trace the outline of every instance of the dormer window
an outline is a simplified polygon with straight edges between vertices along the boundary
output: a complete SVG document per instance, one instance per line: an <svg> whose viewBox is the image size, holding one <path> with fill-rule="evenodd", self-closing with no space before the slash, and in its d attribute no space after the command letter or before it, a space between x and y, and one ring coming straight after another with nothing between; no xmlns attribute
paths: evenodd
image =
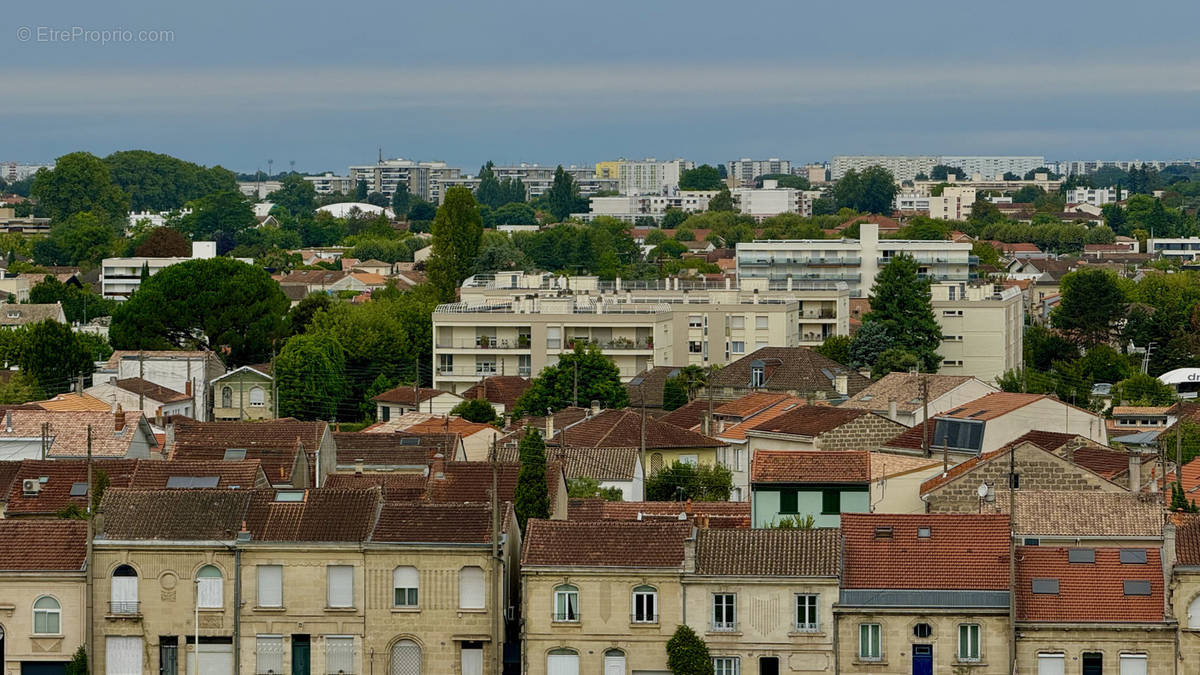
<svg viewBox="0 0 1200 675"><path fill-rule="evenodd" d="M761 361L752 362L750 373L750 388L758 388L764 386L765 382L765 366Z"/></svg>

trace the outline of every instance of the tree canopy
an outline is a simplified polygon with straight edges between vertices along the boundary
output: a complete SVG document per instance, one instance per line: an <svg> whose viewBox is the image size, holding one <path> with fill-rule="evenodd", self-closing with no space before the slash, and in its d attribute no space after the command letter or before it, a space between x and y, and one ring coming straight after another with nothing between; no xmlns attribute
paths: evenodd
<svg viewBox="0 0 1200 675"><path fill-rule="evenodd" d="M446 192L444 203L438 210L433 224L432 253L427 263L427 272L430 282L436 289L443 302L452 302L456 298L457 290L462 281L472 274L482 238L483 229L479 209L470 190L463 187L451 187Z"/></svg>
<svg viewBox="0 0 1200 675"><path fill-rule="evenodd" d="M457 415L471 422L489 424L496 422L499 418L494 406L485 399L465 399L454 407L451 411L451 415Z"/></svg>
<svg viewBox="0 0 1200 675"><path fill-rule="evenodd" d="M833 197L838 208L851 208L863 213L887 214L892 212L894 200L897 190L893 174L880 166L872 166L860 173L853 169L847 172L834 186Z"/></svg>
<svg viewBox="0 0 1200 675"><path fill-rule="evenodd" d="M514 508L520 527L524 531L529 518L544 519L550 516L549 494L546 479L547 468L544 439L536 428L528 428L519 443L518 447L520 466L514 497Z"/></svg>
<svg viewBox="0 0 1200 675"><path fill-rule="evenodd" d="M105 214L97 218L118 219L124 218L129 211L130 197L114 182L108 165L102 160L86 152L76 152L59 157L53 170L41 170L35 175L31 189L31 196L36 200L39 212L55 221L61 221L73 215L85 212L96 212Z"/></svg>
<svg viewBox="0 0 1200 675"><path fill-rule="evenodd" d="M686 624L680 624L666 644L668 668L675 675L713 675L714 669L713 663L708 647L702 638Z"/></svg>
<svg viewBox="0 0 1200 675"><path fill-rule="evenodd" d="M1085 347L1108 342L1113 338L1119 321L1125 316L1127 301L1121 280L1113 273L1104 269L1088 267L1067 274L1061 280L1061 300L1051 314L1051 324L1071 338L1077 345Z"/></svg>
<svg viewBox="0 0 1200 675"><path fill-rule="evenodd" d="M604 408L623 408L629 404L628 394L620 379L619 369L613 361L601 353L600 348L596 345L579 342L574 345L573 351L562 354L556 364L548 366L532 379L531 384L515 403L513 412L514 416L543 415L548 411L557 411L573 405L587 406L592 401L599 401Z"/></svg>
<svg viewBox="0 0 1200 675"><path fill-rule="evenodd" d="M707 164L703 164L695 168L682 171L679 180L679 190L718 190L723 184L718 169Z"/></svg>
<svg viewBox="0 0 1200 675"><path fill-rule="evenodd" d="M645 483L646 501L727 501L732 491L732 471L721 464L693 464L676 461L646 479Z"/></svg>
<svg viewBox="0 0 1200 675"><path fill-rule="evenodd" d="M132 210L136 212L150 211L159 212L178 209L188 202L209 194L238 189L236 174L219 166L206 167L182 160L169 155L142 150L116 151L103 159L110 171L112 182L129 195Z"/></svg>
<svg viewBox="0 0 1200 675"><path fill-rule="evenodd" d="M343 349L336 340L326 335L298 335L288 340L274 363L279 411L281 416L307 420L332 420L338 418L338 405L346 396L348 387Z"/></svg>
<svg viewBox="0 0 1200 675"><path fill-rule="evenodd" d="M938 353L943 337L932 308L930 294L930 281L919 276L917 262L909 255L902 254L895 256L879 270L872 288L869 300L871 309L863 318L864 325L877 322L883 326L886 334L891 340L891 345L911 354L919 360L923 372L936 372L942 358Z"/></svg>

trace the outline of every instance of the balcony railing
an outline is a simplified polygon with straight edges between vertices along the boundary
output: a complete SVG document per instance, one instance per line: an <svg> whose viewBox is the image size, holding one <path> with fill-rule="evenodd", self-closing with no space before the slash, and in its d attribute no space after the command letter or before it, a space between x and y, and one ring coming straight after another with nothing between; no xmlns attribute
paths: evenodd
<svg viewBox="0 0 1200 675"><path fill-rule="evenodd" d="M656 614L636 613L631 616L631 622L635 624L657 624L659 621L659 616Z"/></svg>
<svg viewBox="0 0 1200 675"><path fill-rule="evenodd" d="M552 611L551 622L560 623L578 623L580 619L577 613Z"/></svg>
<svg viewBox="0 0 1200 675"><path fill-rule="evenodd" d="M440 349L530 349L531 341L528 337L506 338L499 338L492 336L479 336L473 339L438 339L436 346Z"/></svg>
<svg viewBox="0 0 1200 675"><path fill-rule="evenodd" d="M109 615L116 616L135 616L139 615L139 601L111 601L109 604Z"/></svg>
<svg viewBox="0 0 1200 675"><path fill-rule="evenodd" d="M737 621L725 621L719 622L715 621L711 623L711 632L736 632L738 624Z"/></svg>

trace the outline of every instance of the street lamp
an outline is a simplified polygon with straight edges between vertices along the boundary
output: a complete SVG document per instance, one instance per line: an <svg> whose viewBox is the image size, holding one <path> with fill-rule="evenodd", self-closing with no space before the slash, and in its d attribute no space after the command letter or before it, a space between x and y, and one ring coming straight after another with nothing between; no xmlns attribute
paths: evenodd
<svg viewBox="0 0 1200 675"><path fill-rule="evenodd" d="M199 675L200 671L199 652L199 601L200 579L198 573L194 579L195 589L195 600L194 641L194 663L195 667L194 671L195 675Z"/></svg>

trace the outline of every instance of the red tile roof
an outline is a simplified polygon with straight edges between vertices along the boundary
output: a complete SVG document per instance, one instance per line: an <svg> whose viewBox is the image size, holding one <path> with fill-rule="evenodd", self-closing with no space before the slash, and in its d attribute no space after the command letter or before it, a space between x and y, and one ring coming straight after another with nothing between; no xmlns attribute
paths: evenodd
<svg viewBox="0 0 1200 675"><path fill-rule="evenodd" d="M607 410L571 426L565 430L566 444L570 447L641 447L642 414L638 411L626 410ZM691 448L712 448L727 445L718 440L690 430L677 427L669 423L647 416L645 422L645 448L650 449ZM561 443L565 433L561 429L555 436L552 442Z"/></svg>
<svg viewBox="0 0 1200 675"><path fill-rule="evenodd" d="M611 520L624 521L647 521L662 522L679 521L682 514L684 520L703 521L713 528L750 527L750 502L612 502L599 499L572 499L569 503L568 516L570 520L589 521Z"/></svg>
<svg viewBox="0 0 1200 675"><path fill-rule="evenodd" d="M288 502L276 501L276 490L255 490L246 517L246 523L254 541L308 541L341 542L364 541L370 535L382 499L380 489L346 490L324 488L316 490L306 490L303 502Z"/></svg>
<svg viewBox="0 0 1200 675"><path fill-rule="evenodd" d="M213 448L217 449L244 448L248 450L252 448L294 449L297 443L303 443L307 452L314 452L321 442L328 427L326 422L318 421L310 422L289 418L283 418L278 420L217 422L180 421L175 424L175 448Z"/></svg>
<svg viewBox="0 0 1200 675"><path fill-rule="evenodd" d="M748 389L751 385L751 370L753 362L762 361L765 366L765 381L759 389L770 391L820 392L829 393L834 391L836 375L847 376L847 394L853 396L870 384L870 380L856 372L805 347L763 347L723 367L711 376L711 386L718 388Z"/></svg>
<svg viewBox="0 0 1200 675"><path fill-rule="evenodd" d="M0 502L8 500L9 490L13 480L17 475L20 469L21 460L8 460L6 461L0 461Z"/></svg>
<svg viewBox="0 0 1200 675"><path fill-rule="evenodd" d="M402 385L379 394L372 398L373 401L387 403L391 403L410 406L414 406L414 391L412 386L404 386ZM429 388L420 388L418 391L417 402L422 403L443 394L450 393L445 391Z"/></svg>
<svg viewBox="0 0 1200 675"><path fill-rule="evenodd" d="M818 451L778 451L760 450L755 452L751 464L751 483L869 483L871 479L870 453L863 451L822 452Z"/></svg>
<svg viewBox="0 0 1200 675"><path fill-rule="evenodd" d="M140 395L155 402L162 403L171 403L184 401L192 399L192 396L140 378L117 379L114 385L118 388L136 395Z"/></svg>
<svg viewBox="0 0 1200 675"><path fill-rule="evenodd" d="M494 376L488 377L464 391L461 396L465 399L474 399L481 398L491 403L504 405L506 410L511 410L517 400L531 384L529 379L517 376Z"/></svg>
<svg viewBox="0 0 1200 675"><path fill-rule="evenodd" d="M1200 566L1200 514L1180 513L1172 513L1170 517L1176 529L1176 564L1186 566Z"/></svg>
<svg viewBox="0 0 1200 675"><path fill-rule="evenodd" d="M1047 395L1003 392L996 392L982 397L942 413L939 417L962 419L991 420L1047 397Z"/></svg>
<svg viewBox="0 0 1200 675"><path fill-rule="evenodd" d="M9 409L0 419L0 440L38 438L42 435L42 423L47 424L49 442L48 457L82 458L87 456L88 429L91 428L92 457L125 458L129 453L133 440L138 437L138 429L145 431L149 441L154 441L142 413L134 411L123 411L123 418L111 412L103 411L13 410Z"/></svg>
<svg viewBox="0 0 1200 675"><path fill-rule="evenodd" d="M327 476L325 484L326 488L351 489L365 489L378 486L382 488L383 496L386 501L402 501L419 500L423 498L426 488L426 475L416 473L379 473L377 474L334 474Z"/></svg>
<svg viewBox="0 0 1200 675"><path fill-rule="evenodd" d="M430 503L389 501L384 503L371 539L377 542L485 543L491 542L492 515L489 503ZM502 506L507 511L508 503Z"/></svg>
<svg viewBox="0 0 1200 675"><path fill-rule="evenodd" d="M752 427L749 431L813 437L832 431L861 417L873 414L868 411L860 409L813 405L804 405L792 409L779 416L768 419ZM897 429L903 429L902 425L896 424Z"/></svg>
<svg viewBox="0 0 1200 675"><path fill-rule="evenodd" d="M692 524L685 522L658 523L611 521L555 521L532 519L528 521L522 555L522 566L563 566L641 568L682 568L685 556L685 541L692 536Z"/></svg>
<svg viewBox="0 0 1200 675"><path fill-rule="evenodd" d="M485 502L490 500L492 480L492 464L488 462L446 462L444 470L444 478L440 479L434 476L427 481L425 500L437 502ZM499 496L502 501L514 501L515 490L520 469L520 463L496 462ZM551 502L555 501L559 488L558 477L562 474L563 466L550 458L547 463L546 480Z"/></svg>
<svg viewBox="0 0 1200 675"><path fill-rule="evenodd" d="M726 427L721 431L715 434L720 440L739 441L746 439L746 432L767 421L772 420L797 407L805 404L805 400L795 397L785 396L769 407L756 413L740 422Z"/></svg>
<svg viewBox="0 0 1200 675"><path fill-rule="evenodd" d="M729 417L746 418L762 411L790 397L786 394L771 392L753 392L737 399L720 405L714 409L714 414Z"/></svg>
<svg viewBox="0 0 1200 675"><path fill-rule="evenodd" d="M1033 546L1017 547L1016 606L1018 620L1040 622L1163 622L1163 570L1159 548L1144 549L1146 562L1142 564L1121 564L1119 548L1094 548L1094 563L1070 563L1068 548ZM1033 579L1058 579L1057 594L1033 593ZM1149 581L1150 595L1125 595L1125 581Z"/></svg>
<svg viewBox="0 0 1200 675"><path fill-rule="evenodd" d="M840 516L844 540L844 569L841 587L855 589L1003 590L1008 589L1009 521L1005 515L949 514L870 514L844 513ZM918 537L918 528L930 527L930 537ZM877 528L890 528L890 536L884 538L885 531Z"/></svg>
<svg viewBox="0 0 1200 675"><path fill-rule="evenodd" d="M86 511L88 503L87 494L71 497L73 486L78 483L86 485L88 481L87 460L66 459L62 460L23 460L10 486L6 515L52 515L72 504ZM118 488L128 486L139 460L122 460L106 459L93 461L93 485L102 473L109 478L109 486ZM41 490L27 497L23 490L23 482L27 479L38 480Z"/></svg>
<svg viewBox="0 0 1200 675"><path fill-rule="evenodd" d="M87 542L87 525L84 521L68 519L0 519L0 571L83 571L85 563Z"/></svg>
<svg viewBox="0 0 1200 675"><path fill-rule="evenodd" d="M696 557L696 573L702 575L773 576L797 577L802 576L835 577L840 573L840 533L838 529L825 528L806 530L754 529L702 529L697 532Z"/></svg>
<svg viewBox="0 0 1200 675"><path fill-rule="evenodd" d="M708 409L708 403L707 399L698 398L657 419L663 422L668 423L681 428L693 430L701 424Z"/></svg>
<svg viewBox="0 0 1200 675"><path fill-rule="evenodd" d="M215 462L207 461L168 460L164 461L144 460L138 462L128 487L140 489L167 489L170 477L214 477L218 479L217 488L243 489L264 488L270 486L258 460L226 461Z"/></svg>
<svg viewBox="0 0 1200 675"><path fill-rule="evenodd" d="M301 445L297 444L290 448L246 448L245 459L259 462L270 483L274 485L284 485L291 484ZM224 461L226 450L218 447L180 447L177 443L172 449L169 461L190 461L216 463ZM313 466L312 457L315 452L315 448L301 461L308 461L310 472ZM235 448L240 446L230 446Z"/></svg>

